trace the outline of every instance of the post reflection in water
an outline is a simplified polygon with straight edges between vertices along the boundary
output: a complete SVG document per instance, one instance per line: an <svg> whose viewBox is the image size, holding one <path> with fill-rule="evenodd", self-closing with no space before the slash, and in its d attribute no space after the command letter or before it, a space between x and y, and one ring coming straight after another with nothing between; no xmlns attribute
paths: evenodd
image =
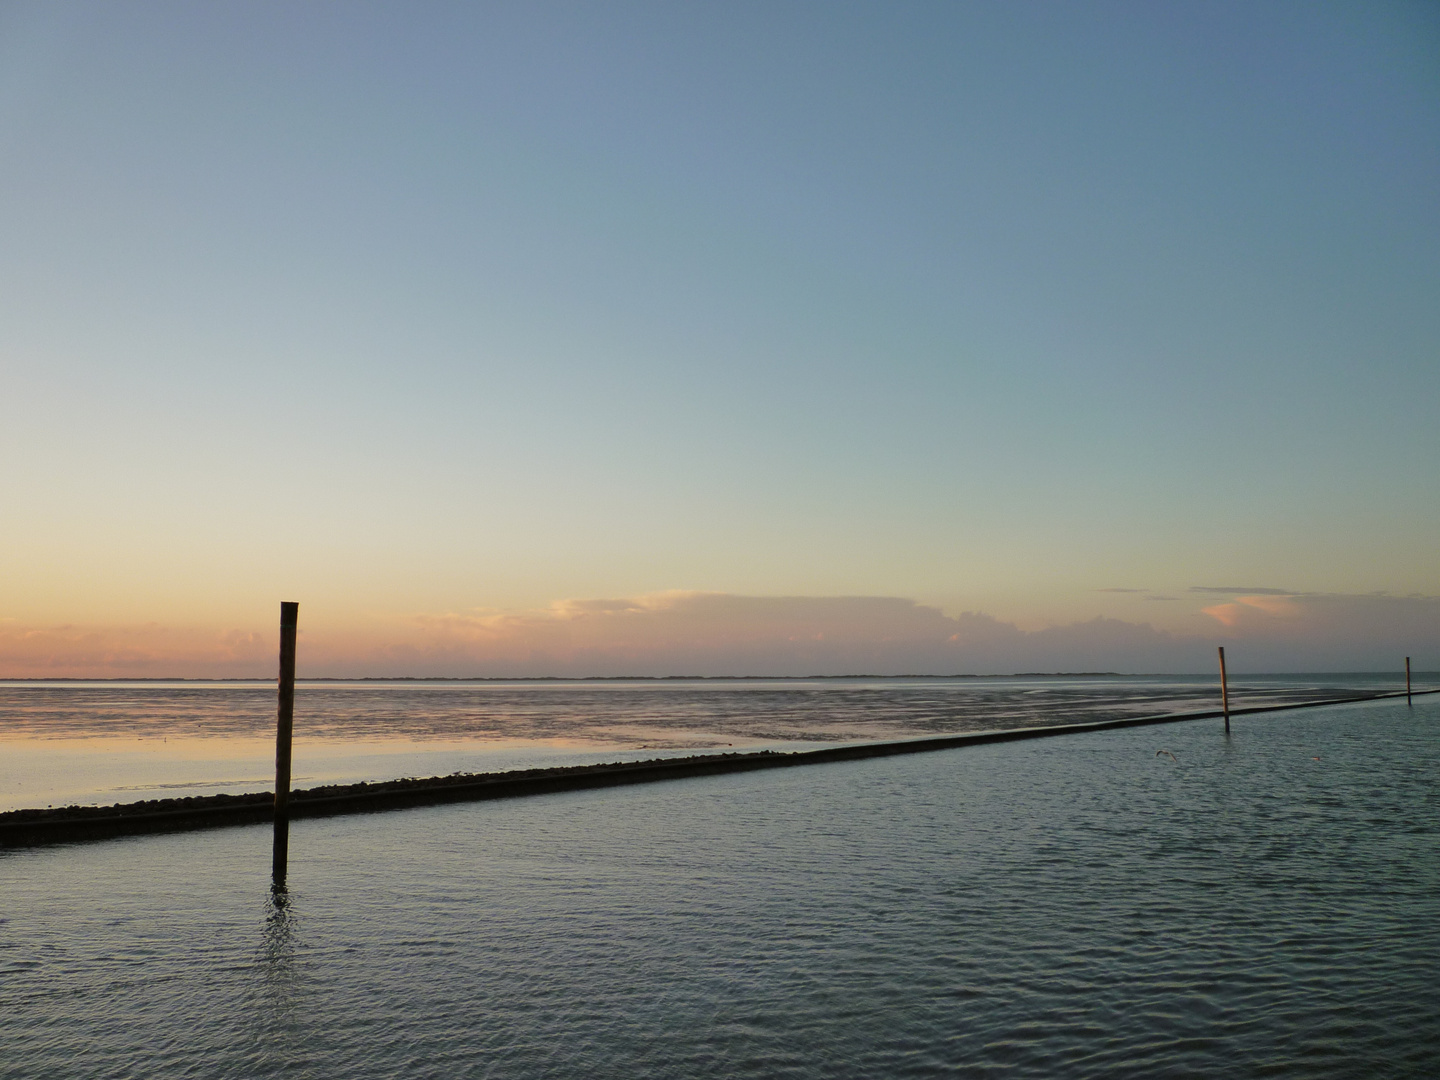
<svg viewBox="0 0 1440 1080"><path fill-rule="evenodd" d="M262 957L269 963L288 959L293 953L293 931L297 916L292 910L293 901L287 889L282 885L273 885L266 900L266 914L263 935Z"/></svg>
<svg viewBox="0 0 1440 1080"><path fill-rule="evenodd" d="M272 888L266 899L264 924L254 967L258 977L254 990L256 1001L252 1014L257 1020L256 1041L262 1053L283 1051L289 1035L299 1029L296 1017L300 983L296 960L298 945L298 919L292 897L283 886Z"/></svg>

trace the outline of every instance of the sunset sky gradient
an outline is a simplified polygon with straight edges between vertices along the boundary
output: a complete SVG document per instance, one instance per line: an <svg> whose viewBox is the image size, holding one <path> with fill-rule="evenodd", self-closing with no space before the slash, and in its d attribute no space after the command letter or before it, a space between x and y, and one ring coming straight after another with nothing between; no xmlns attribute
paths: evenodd
<svg viewBox="0 0 1440 1080"><path fill-rule="evenodd" d="M0 3L0 676L272 675L278 601L301 601L302 675L774 674L1053 670L1202 671L1226 643L1237 671L1440 668L1440 8L1422 3L491 3Z"/></svg>

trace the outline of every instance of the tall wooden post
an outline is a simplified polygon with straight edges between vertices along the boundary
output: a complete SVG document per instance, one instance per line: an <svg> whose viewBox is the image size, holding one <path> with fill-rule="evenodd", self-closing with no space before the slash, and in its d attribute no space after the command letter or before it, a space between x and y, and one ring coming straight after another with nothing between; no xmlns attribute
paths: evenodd
<svg viewBox="0 0 1440 1080"><path fill-rule="evenodd" d="M1228 686L1225 659L1225 651L1223 646L1218 648L1222 698L1222 709L1224 714L1225 730L1226 734L1230 734L1230 716L1228 704Z"/></svg>
<svg viewBox="0 0 1440 1080"><path fill-rule="evenodd" d="M1410 657L1406 656L1405 661L1406 683L1407 705L1413 705L1411 690L1411 664Z"/></svg>
<svg viewBox="0 0 1440 1080"><path fill-rule="evenodd" d="M276 755L276 769L272 871L272 886L277 889L284 889L288 860L288 807L291 773L298 602L281 602Z"/></svg>

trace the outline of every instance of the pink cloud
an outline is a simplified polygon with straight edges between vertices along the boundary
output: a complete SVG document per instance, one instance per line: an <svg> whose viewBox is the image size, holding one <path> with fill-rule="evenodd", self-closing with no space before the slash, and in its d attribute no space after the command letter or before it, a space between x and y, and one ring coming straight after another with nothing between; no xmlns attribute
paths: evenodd
<svg viewBox="0 0 1440 1080"><path fill-rule="evenodd" d="M409 639L392 643L362 661L367 666L436 674L460 672L502 675L737 674L833 674L986 673L1022 670L1115 670L1118 664L1144 663L1151 670L1193 665L1204 652L1193 643L1148 626L1103 619L1030 633L987 615L967 611L956 617L906 599L882 597L749 597L726 594L673 592L626 600L559 602L546 611L527 614L451 614L418 616Z"/></svg>
<svg viewBox="0 0 1440 1080"><path fill-rule="evenodd" d="M1231 602L1203 608L1201 612L1214 618L1224 626L1232 628L1253 624L1256 612L1271 618L1303 618L1306 614L1304 606L1294 596L1260 595L1238 596Z"/></svg>
<svg viewBox="0 0 1440 1080"><path fill-rule="evenodd" d="M894 597L752 597L713 593L671 592L628 598L563 600L540 611L427 613L365 631L302 630L300 674L316 676L478 676L916 674L976 674L1051 671L1209 672L1217 643L1226 643L1235 671L1395 670L1408 654L1420 669L1440 667L1440 598L1325 595L1251 595L1205 609L1219 634L1176 635L1143 623L1101 618L1029 631L979 612L948 616L936 608ZM274 631L146 627L0 627L0 677L100 677L151 676L272 677L274 670Z"/></svg>
<svg viewBox="0 0 1440 1080"><path fill-rule="evenodd" d="M1231 602L1202 609L1225 628L1227 640L1241 641L1254 662L1249 669L1290 670L1392 670L1400 666L1402 657L1410 654L1432 669L1440 659L1440 597L1415 595L1313 594L1242 596Z"/></svg>
<svg viewBox="0 0 1440 1080"><path fill-rule="evenodd" d="M274 664L275 643L272 636L250 630L223 630L145 624L129 626L74 626L26 627L0 626L0 676L17 678L234 677L256 677L269 673Z"/></svg>

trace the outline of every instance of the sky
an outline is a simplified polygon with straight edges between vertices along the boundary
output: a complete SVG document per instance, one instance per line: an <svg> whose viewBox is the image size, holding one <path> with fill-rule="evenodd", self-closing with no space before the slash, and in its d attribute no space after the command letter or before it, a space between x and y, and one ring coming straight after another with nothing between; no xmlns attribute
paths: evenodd
<svg viewBox="0 0 1440 1080"><path fill-rule="evenodd" d="M453 675L979 673L1025 670L1209 671L1222 644L1235 671L1440 668L1440 8L1428 3L546 3L0 3L0 676L272 676L280 600L301 602L301 675Z"/></svg>

